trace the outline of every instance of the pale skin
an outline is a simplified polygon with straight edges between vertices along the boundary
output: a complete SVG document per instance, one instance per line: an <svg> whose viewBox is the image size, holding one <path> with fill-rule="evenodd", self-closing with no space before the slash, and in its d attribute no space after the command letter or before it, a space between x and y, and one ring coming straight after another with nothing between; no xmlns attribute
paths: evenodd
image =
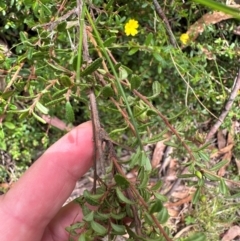
<svg viewBox="0 0 240 241"><path fill-rule="evenodd" d="M63 207L62 206L73 190L77 180L93 165L93 156L94 148L92 128L91 122L86 122L75 128L63 137L53 145L34 163L14 186L4 195L0 196L0 241L7 241L13 240L22 241L68 241L69 235L65 230L66 227L75 222L82 220L82 213L79 205L73 202Z"/></svg>

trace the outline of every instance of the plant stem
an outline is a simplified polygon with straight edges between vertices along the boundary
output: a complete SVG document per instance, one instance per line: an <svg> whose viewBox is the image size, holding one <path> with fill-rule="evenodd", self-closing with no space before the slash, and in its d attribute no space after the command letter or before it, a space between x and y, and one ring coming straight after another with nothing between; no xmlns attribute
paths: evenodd
<svg viewBox="0 0 240 241"><path fill-rule="evenodd" d="M101 38L87 9L86 10L86 14L91 25L98 41L98 43L100 46L104 55L108 62L115 77L117 86L123 99L126 104L127 110L135 130L136 136L141 150L143 150L143 147L140 136L137 129L137 125L131 109L120 81L119 77L109 56L104 46Z"/></svg>

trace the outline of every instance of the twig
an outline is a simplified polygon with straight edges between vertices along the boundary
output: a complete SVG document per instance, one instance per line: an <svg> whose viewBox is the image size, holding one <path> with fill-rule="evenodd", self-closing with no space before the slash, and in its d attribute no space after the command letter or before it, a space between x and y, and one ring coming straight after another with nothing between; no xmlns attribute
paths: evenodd
<svg viewBox="0 0 240 241"><path fill-rule="evenodd" d="M167 18L164 12L159 4L157 0L153 0L153 3L155 7L155 9L159 17L162 19L165 24L167 33L169 37L171 43L176 49L177 45L177 44L173 33L171 29L171 27Z"/></svg>
<svg viewBox="0 0 240 241"><path fill-rule="evenodd" d="M142 204L142 205L149 214L149 207L148 205L139 193L135 186L135 184L132 184L130 181L130 185L129 189L133 192L131 193L135 196L135 200ZM165 231L157 219L153 214L150 214L151 217L154 223L158 228L159 230L162 234L166 240L167 241L172 241L172 240ZM112 156L111 160L112 160L114 165L116 169L124 178L128 179L125 174L122 170L123 169L119 166L118 161L115 156Z"/></svg>
<svg viewBox="0 0 240 241"><path fill-rule="evenodd" d="M189 154L192 160L196 160L196 159L193 154L191 150L186 144L178 133L175 129L169 122L165 116L156 108L148 101L146 97L141 94L136 90L134 88L133 93L137 96L150 107L151 107L152 110L154 110L167 126L171 131L177 138L184 147Z"/></svg>
<svg viewBox="0 0 240 241"><path fill-rule="evenodd" d="M38 25L33 27L32 30L35 30L40 27L44 27L49 30L51 31L59 24L64 21L68 19L71 15L76 14L78 15L79 11L78 7L75 8L69 11L65 14L57 19L57 20L47 23Z"/></svg>
<svg viewBox="0 0 240 241"><path fill-rule="evenodd" d="M232 89L231 93L227 102L225 106L223 111L219 117L217 121L211 128L206 138L206 141L204 142L208 142L215 134L223 122L230 110L236 97L237 97L239 89L240 89L240 68L239 68L237 76L235 79Z"/></svg>
<svg viewBox="0 0 240 241"><path fill-rule="evenodd" d="M95 95L93 91L93 89L91 89L89 94L88 96L90 101L91 111L91 116L93 129L94 143L95 146L94 151L94 180L93 191L95 194L96 190L97 172L97 160L102 164L104 160L103 160L102 141L103 143L102 137L100 134L102 128L101 127L98 112Z"/></svg>

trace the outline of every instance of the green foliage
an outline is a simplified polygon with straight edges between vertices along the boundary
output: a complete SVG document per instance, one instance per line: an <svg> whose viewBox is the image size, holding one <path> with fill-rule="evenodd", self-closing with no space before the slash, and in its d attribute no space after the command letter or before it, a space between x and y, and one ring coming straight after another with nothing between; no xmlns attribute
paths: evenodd
<svg viewBox="0 0 240 241"><path fill-rule="evenodd" d="M140 204L125 194L130 187L130 182L119 173L114 176L116 182L111 190L99 189L97 194L85 192L80 202L85 215L83 224L75 224L67 230L72 234L79 228L86 228L79 240L91 240L94 235L104 236L108 231L104 225L108 225L112 236L127 233L134 239L140 238L133 231L124 226L123 217L133 217L132 205L138 205L140 217L144 219L144 234L149 235L151 241L163 239L150 215L155 215L157 220L167 228L168 213L163 203L168 199L157 192L163 183L158 183L152 188L148 187L149 180L153 175L149 154L144 151L143 145L164 140L171 124L178 134L164 143L175 148L173 155L180 160L187 156L189 161L185 165L190 173L182 177L196 177L198 182L191 184L197 188L192 200L199 214L204 213L199 204L205 192L205 182L212 181L219 185L218 195L231 195L224 179L217 176L217 171L226 164L224 160L212 166L210 162L208 146L203 144L206 128L203 123L209 120L216 121L229 95L235 77L238 64L239 46L238 39L232 32L238 23L232 18L218 25L207 26L202 34L185 48L180 41L180 36L208 10L204 7L192 2L178 0L172 1L172 5L164 4L164 11L170 21L171 29L178 44L176 48L170 43L165 23L157 15L151 1L112 1L94 0L91 5L86 1L82 9L83 15L79 16L71 11L76 7L76 1L70 1L60 10L58 1L3 0L0 4L1 20L0 36L8 43L10 50L4 44L0 49L0 68L4 75L0 89L0 110L2 121L0 135L0 150L7 150L22 171L50 145L65 133L46 123L45 115L56 117L67 124L76 125L90 118L88 92L93 86L96 93L101 121L113 140L136 150L128 162L128 168L138 168L137 190L150 209L145 211ZM130 18L139 22L138 34L134 37L125 35L124 26ZM223 128L229 128L233 117L239 119L238 107L236 103L223 124ZM217 215L217 210L208 221L200 215L196 222L208 229ZM210 1L196 1L218 10L223 10L223 6ZM205 240L205 233L196 233L184 240ZM100 205L99 213L84 209L85 203L95 206ZM7 174L0 165L0 179L7 180ZM226 12L236 16L236 10L224 8ZM235 147L235 151L238 156L240 147L238 143ZM187 218L187 223L193 223L192 218ZM140 98L136 91L143 94L144 98ZM214 200L220 206L225 204ZM209 205L209 213L214 207ZM206 52L210 53L211 59L207 56ZM160 117L162 112L165 118Z"/></svg>

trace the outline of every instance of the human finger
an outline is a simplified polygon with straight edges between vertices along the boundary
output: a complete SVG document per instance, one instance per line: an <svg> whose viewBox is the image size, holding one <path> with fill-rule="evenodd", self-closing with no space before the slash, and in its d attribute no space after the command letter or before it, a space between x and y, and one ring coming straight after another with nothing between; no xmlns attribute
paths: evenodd
<svg viewBox="0 0 240 241"><path fill-rule="evenodd" d="M1 209L0 210L0 216L9 226L9 232L3 229L1 233L13 234L13 236L6 236L8 240L13 240L17 232L19 239L22 235L23 240L36 240L36 236L40 238L44 229L50 221L56 214L72 191L78 178L82 176L92 165L93 153L92 128L91 122L87 122L75 128L63 137L46 151L29 169L7 194L0 200ZM0 230L4 228L2 224Z"/></svg>

